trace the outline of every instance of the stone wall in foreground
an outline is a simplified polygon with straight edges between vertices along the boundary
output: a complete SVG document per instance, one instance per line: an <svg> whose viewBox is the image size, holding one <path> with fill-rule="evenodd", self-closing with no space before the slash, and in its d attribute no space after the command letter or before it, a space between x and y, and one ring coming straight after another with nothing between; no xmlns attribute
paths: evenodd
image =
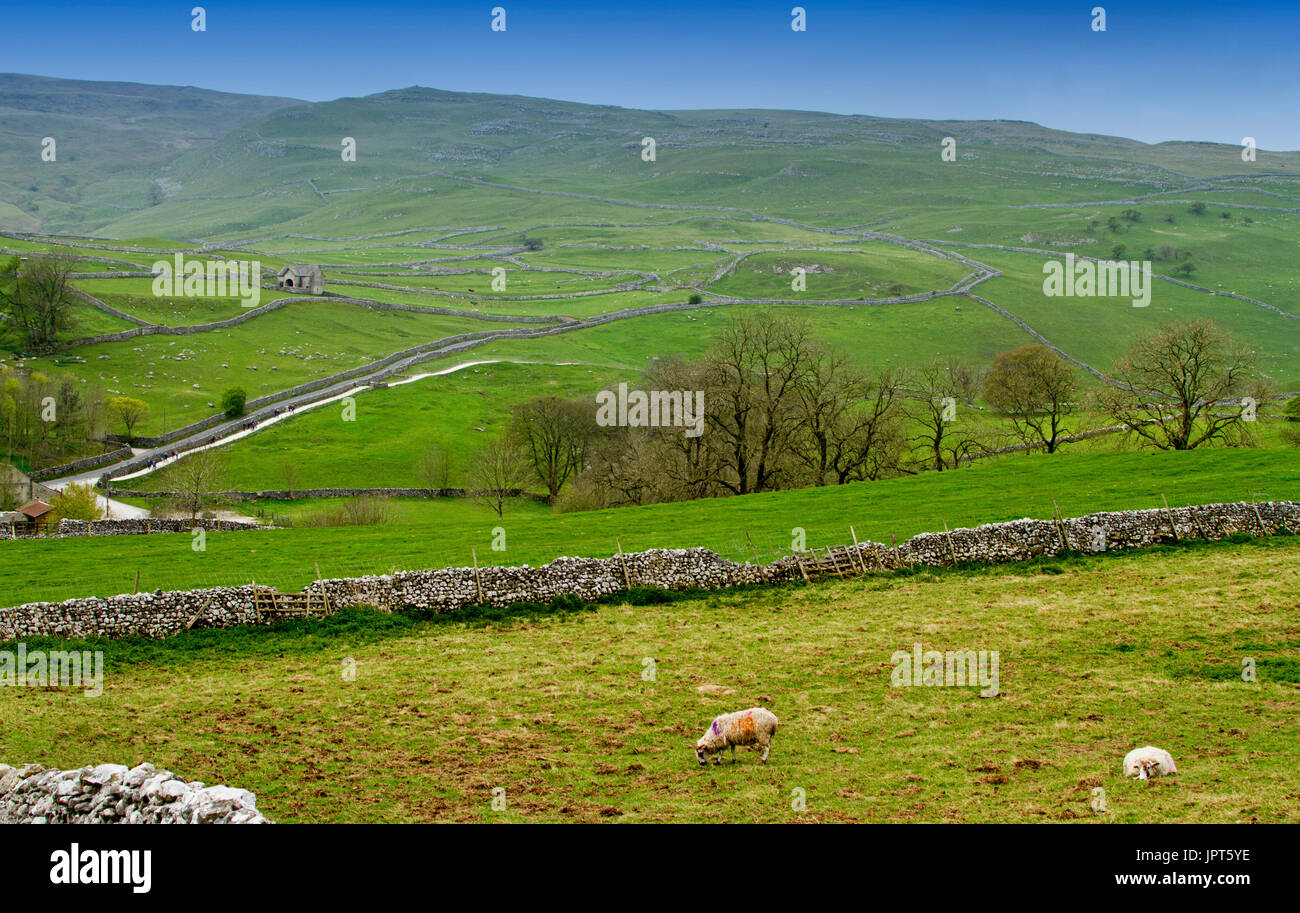
<svg viewBox="0 0 1300 913"><path fill-rule="evenodd" d="M209 823L248 824L270 823L257 809L255 795L246 790L186 781L171 772L146 763L130 769L120 764L104 764L72 770L48 769L36 764L17 769L0 763L0 824L121 823L202 824Z"/></svg>
<svg viewBox="0 0 1300 913"><path fill-rule="evenodd" d="M799 565L793 556L765 565L735 563L703 548L666 550L658 549L608 558L560 558L544 566L453 568L315 581L307 589L314 593L327 592L336 606L376 606L383 609L417 608L445 614L478 602L501 606L523 601L544 602L568 593L590 601L633 586L669 589L711 589L800 579ZM1099 513L1061 521L1021 520L916 536L896 548L866 541L857 547L862 564L871 569L1020 561L1059 554L1064 550L1091 552L1126 550L1182 539L1221 539L1239 532L1261 535L1300 533L1300 504L1292 502L1222 504L1183 508ZM200 590L144 593L74 599L56 603L32 603L0 611L0 642L40 635L80 638L137 635L161 638L190 627L224 627L260 623L254 604L258 586L248 585Z"/></svg>

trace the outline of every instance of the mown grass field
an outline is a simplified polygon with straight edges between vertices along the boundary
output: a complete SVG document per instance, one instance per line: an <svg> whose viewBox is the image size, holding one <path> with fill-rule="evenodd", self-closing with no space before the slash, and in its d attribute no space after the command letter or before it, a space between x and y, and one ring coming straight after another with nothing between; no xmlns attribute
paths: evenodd
<svg viewBox="0 0 1300 913"><path fill-rule="evenodd" d="M59 689L0 688L0 760L66 767L92 762L155 763L209 783L231 783L254 791L265 814L277 821L1192 822L1300 822L1300 745L1294 737L1300 689L1300 542L1284 537L980 569L877 576L848 582L704 594L665 604L627 604L450 620L347 612L325 622L295 622L280 630L192 631L162 643L112 642L84 645L106 650L105 691L98 699ZM984 700L971 688L895 687L891 655L916 643L927 649L999 651L998 695ZM692 746L714 715L761 703L782 720L768 765L745 749L719 767L698 768ZM1121 758L1145 743L1167 748L1177 760L1179 775L1143 783L1121 777ZM1255 660L1257 681L1239 677L1246 657ZM504 789L505 810L492 810L493 789Z"/></svg>
<svg viewBox="0 0 1300 913"><path fill-rule="evenodd" d="M360 527L308 528L207 534L205 551L194 551L190 535L111 536L0 542L0 606L131 591L137 569L142 590L177 589L254 581L296 591L317 575L337 577L411 569L469 565L474 548L481 564L538 565L564 555L610 556L620 539L625 552L658 547L705 547L736 561L769 560L791 553L801 529L808 546L848 543L852 525L859 538L889 543L922 532L1030 517L1051 518L1056 502L1065 516L1081 516L1094 511L1161 507L1163 494L1173 506L1227 501L1300 499L1300 466L1290 451L1217 449L1175 453L1105 451L1007 457L980 462L962 470L867 483L568 514L508 507L503 521L487 506L455 501L432 502L407 523ZM494 528L505 528L505 551L492 551Z"/></svg>

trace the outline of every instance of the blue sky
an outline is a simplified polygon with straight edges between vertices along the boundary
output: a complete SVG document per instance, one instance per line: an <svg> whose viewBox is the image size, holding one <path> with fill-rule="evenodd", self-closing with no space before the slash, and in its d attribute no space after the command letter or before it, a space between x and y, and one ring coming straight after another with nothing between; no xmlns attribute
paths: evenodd
<svg viewBox="0 0 1300 913"><path fill-rule="evenodd" d="M807 13L807 32L790 29L792 2L544 2L496 0L469 3L283 2L71 3L52 1L11 6L5 13L0 71L77 78L173 84L317 100L366 94L415 84L453 90L531 95L640 108L781 108L925 118L1029 120L1060 129L1121 135L1150 142L1181 138L1236 143L1251 135L1263 149L1300 149L1300 3L1250 3L991 2L879 4L798 0ZM190 10L200 4L207 10L207 32L192 32ZM490 30L492 7L506 8L506 32ZM1107 31L1093 32L1091 8L1106 8Z"/></svg>

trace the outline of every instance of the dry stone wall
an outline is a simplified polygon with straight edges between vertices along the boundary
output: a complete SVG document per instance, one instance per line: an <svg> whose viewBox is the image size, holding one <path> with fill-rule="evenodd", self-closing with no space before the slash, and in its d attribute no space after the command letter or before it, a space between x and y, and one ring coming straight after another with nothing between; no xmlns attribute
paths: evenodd
<svg viewBox="0 0 1300 913"><path fill-rule="evenodd" d="M418 488L371 487L367 488L301 488L251 491L243 490L227 490L205 493L224 501L320 499L344 497L445 498L463 498L476 496L479 492L462 488L442 488L436 489ZM143 491L114 488L113 493L116 498L171 500L179 499L183 493L172 491ZM548 495L529 492L522 489L508 489L504 492L511 497L520 497L544 503L550 503Z"/></svg>
<svg viewBox="0 0 1300 913"><path fill-rule="evenodd" d="M542 567L451 568L315 581L306 590L312 594L327 593L336 606L374 606L388 610L413 608L445 613L479 603L503 606L522 601L544 602L569 594L591 601L633 586L669 589L707 589L798 580L802 574L793 555L767 565L735 563L703 548L647 551L608 558L560 558ZM1300 534L1300 504L1290 502L1220 504L1183 508L1099 513L1060 521L1024 520L919 535L896 547L861 542L857 550L867 568L885 568L1021 561L1073 551L1090 552L1125 550L1181 539L1221 539L1239 532L1255 535ZM139 635L160 638L190 627L221 627L265 623L255 610L256 585L201 590L145 593L75 599L57 603L32 603L0 611L0 642L41 635L75 638Z"/></svg>
<svg viewBox="0 0 1300 913"><path fill-rule="evenodd" d="M15 768L0 763L0 824L112 823L199 824L261 824L270 823L257 809L255 795L247 790L186 780L166 770L159 770L146 762L133 768L118 764L104 764L72 770L48 769L36 764Z"/></svg>
<svg viewBox="0 0 1300 913"><path fill-rule="evenodd" d="M101 466L112 464L131 457L133 453L130 447L125 446L116 450L96 456L32 472L30 478L38 480L49 478L56 478L81 472Z"/></svg>
<svg viewBox="0 0 1300 913"><path fill-rule="evenodd" d="M57 535L66 537L71 536L136 535L158 533L191 532L194 528L209 531L240 531L264 529L268 528L254 522L200 518L196 519L136 518L83 521L64 518L60 522Z"/></svg>

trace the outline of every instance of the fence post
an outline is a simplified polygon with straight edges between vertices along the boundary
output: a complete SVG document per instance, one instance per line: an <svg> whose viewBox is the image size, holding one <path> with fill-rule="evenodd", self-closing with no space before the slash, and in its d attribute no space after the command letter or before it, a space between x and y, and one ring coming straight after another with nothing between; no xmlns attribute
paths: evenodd
<svg viewBox="0 0 1300 913"><path fill-rule="evenodd" d="M1057 528L1063 551L1069 551L1069 546L1068 539L1065 531L1063 514L1060 510L1056 500L1053 498L1054 512L1053 519Z"/></svg>
<svg viewBox="0 0 1300 913"><path fill-rule="evenodd" d="M854 527L850 524L850 530L853 543L853 552L857 559L857 563L864 574L867 570L863 556L859 553L859 544Z"/></svg>
<svg viewBox="0 0 1300 913"><path fill-rule="evenodd" d="M1267 532L1256 502L1252 498L1251 504L1260 527L1261 535L1267 535Z"/></svg>
<svg viewBox="0 0 1300 913"><path fill-rule="evenodd" d="M951 533L946 522L946 518L940 518L943 522L947 542L949 546L952 559L952 566L956 567L958 561L951 535Z"/></svg>
<svg viewBox="0 0 1300 913"><path fill-rule="evenodd" d="M795 554L796 560L802 576L805 583L810 583L810 580L803 563L802 556L796 552Z"/></svg>
<svg viewBox="0 0 1300 913"><path fill-rule="evenodd" d="M483 595L476 553L476 549L472 548L473 565L479 604L483 604Z"/></svg>
<svg viewBox="0 0 1300 913"><path fill-rule="evenodd" d="M616 543L617 547L626 587L629 591L631 588L630 578L624 554L621 545L621 538L616 536Z"/></svg>
<svg viewBox="0 0 1300 913"><path fill-rule="evenodd" d="M1176 543L1179 540L1173 516L1166 497L1162 491L1162 499L1170 525L1173 538Z"/></svg>
<svg viewBox="0 0 1300 913"><path fill-rule="evenodd" d="M746 537L754 557L756 565L761 565L761 562L755 546L749 531L746 531Z"/></svg>

